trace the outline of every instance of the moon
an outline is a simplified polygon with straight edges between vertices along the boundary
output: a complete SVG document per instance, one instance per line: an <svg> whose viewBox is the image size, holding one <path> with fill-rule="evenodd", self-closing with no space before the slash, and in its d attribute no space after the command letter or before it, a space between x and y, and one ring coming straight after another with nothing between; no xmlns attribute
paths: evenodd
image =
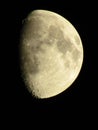
<svg viewBox="0 0 98 130"><path fill-rule="evenodd" d="M62 16L54 12L46 10L35 10L31 12L30 12L23 22L23 25L20 38L20 44L19 48L20 58L20 66L23 79L28 91L35 97L40 99L49 98L57 95L61 93L71 86L72 84L78 76L82 67L83 59L83 47L81 39L78 32L77 31L73 25L66 19Z"/></svg>

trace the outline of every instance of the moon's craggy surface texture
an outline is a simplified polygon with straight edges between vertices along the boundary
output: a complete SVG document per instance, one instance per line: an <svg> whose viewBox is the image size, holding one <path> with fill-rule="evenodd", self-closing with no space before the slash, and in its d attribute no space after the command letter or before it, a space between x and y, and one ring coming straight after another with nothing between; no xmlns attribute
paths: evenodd
<svg viewBox="0 0 98 130"><path fill-rule="evenodd" d="M30 90L35 97L42 98L48 98L56 95L62 92L68 88L74 81L77 77L80 71L82 65L83 59L83 49L81 40L79 35L75 29L70 22L69 23L66 19L59 15L50 11L40 10L36 10L32 12L31 12L24 21L23 30L22 28L20 47L21 67L24 81L29 90Z"/></svg>

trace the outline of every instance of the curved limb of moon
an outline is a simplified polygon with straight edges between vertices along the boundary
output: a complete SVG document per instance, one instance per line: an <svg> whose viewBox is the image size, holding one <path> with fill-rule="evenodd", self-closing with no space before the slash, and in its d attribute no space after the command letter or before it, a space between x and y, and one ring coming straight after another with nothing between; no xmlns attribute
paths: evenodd
<svg viewBox="0 0 98 130"><path fill-rule="evenodd" d="M83 59L83 48L81 40L79 34L70 22L61 16L57 14L50 11L40 10L36 10L29 14L28 16L24 23L24 25L21 38L21 57L23 69L24 78L26 85L32 93L32 95L33 95L39 98L48 98L56 95L62 92L68 88L74 82L78 75L80 71L82 65Z"/></svg>

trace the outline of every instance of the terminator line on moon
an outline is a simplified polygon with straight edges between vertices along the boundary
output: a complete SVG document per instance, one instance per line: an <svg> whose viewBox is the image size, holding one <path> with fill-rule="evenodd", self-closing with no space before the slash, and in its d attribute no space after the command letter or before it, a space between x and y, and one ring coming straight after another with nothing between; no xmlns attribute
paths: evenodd
<svg viewBox="0 0 98 130"><path fill-rule="evenodd" d="M71 23L63 17L56 13L50 11L44 10L33 10L27 17L24 21L20 40L20 54L21 68L22 76L24 80L24 82L28 89L32 94L32 96L43 99L44 98L49 98L57 95L65 90L72 85L72 84L78 76L80 72L82 66L83 60L83 49L82 42L78 33Z"/></svg>

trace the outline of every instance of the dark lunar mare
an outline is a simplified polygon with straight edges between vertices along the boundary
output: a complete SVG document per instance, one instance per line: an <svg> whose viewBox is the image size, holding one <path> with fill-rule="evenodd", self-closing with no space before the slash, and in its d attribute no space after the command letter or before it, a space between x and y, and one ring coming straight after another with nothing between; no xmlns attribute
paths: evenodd
<svg viewBox="0 0 98 130"><path fill-rule="evenodd" d="M80 54L78 49L74 47L74 43L72 42L71 42L70 38L66 36L64 38L64 34L62 30L57 26L51 25L49 29L49 31L48 38L51 39L57 39L57 42L56 43L59 51L65 55L66 55L67 50L68 51L73 53L72 54L73 60L78 60L80 55ZM54 44L51 42L46 42L49 44ZM77 37L74 38L79 39Z"/></svg>

